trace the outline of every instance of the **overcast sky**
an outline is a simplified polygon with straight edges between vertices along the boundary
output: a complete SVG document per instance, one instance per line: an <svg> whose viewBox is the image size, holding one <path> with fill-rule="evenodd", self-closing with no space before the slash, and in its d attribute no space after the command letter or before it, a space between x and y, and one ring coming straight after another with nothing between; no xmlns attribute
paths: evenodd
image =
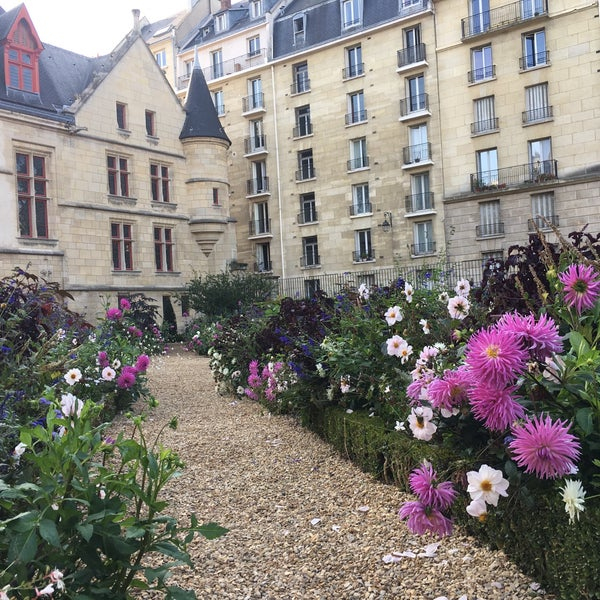
<svg viewBox="0 0 600 600"><path fill-rule="evenodd" d="M191 0L24 0L25 4L40 38L44 42L89 56L108 54L133 27L132 8L140 9L141 17L146 16L151 23L163 19L189 7ZM18 0L0 0L0 7L7 11L22 3Z"/></svg>

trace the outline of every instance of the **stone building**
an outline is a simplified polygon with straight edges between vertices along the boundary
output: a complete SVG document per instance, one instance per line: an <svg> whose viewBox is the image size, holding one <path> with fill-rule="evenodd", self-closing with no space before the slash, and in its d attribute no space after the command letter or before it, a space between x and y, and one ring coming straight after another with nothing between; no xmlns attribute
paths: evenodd
<svg viewBox="0 0 600 600"><path fill-rule="evenodd" d="M0 265L3 276L17 266L59 283L76 298L72 308L94 320L106 301L140 292L159 302L168 302L196 272L220 272L236 256L234 227L229 212L230 188L227 167L229 140L218 119L201 70L193 73L184 109L142 37L138 10L134 12L134 27L110 55L91 59L41 42L24 4L6 12L0 9L0 192L4 215L0 226Z"/></svg>

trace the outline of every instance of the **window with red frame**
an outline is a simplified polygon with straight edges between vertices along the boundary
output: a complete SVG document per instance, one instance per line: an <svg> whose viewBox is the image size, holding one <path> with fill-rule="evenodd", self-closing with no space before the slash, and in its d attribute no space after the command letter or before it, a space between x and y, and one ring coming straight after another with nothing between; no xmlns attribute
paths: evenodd
<svg viewBox="0 0 600 600"><path fill-rule="evenodd" d="M145 116L146 132L148 136L156 137L156 125L155 112L148 110L145 111Z"/></svg>
<svg viewBox="0 0 600 600"><path fill-rule="evenodd" d="M129 180L128 159L120 156L109 155L107 157L108 179L108 190L110 195L129 197Z"/></svg>
<svg viewBox="0 0 600 600"><path fill-rule="evenodd" d="M111 222L111 229L112 259L113 270L118 271L129 271L133 270L133 225L125 223Z"/></svg>
<svg viewBox="0 0 600 600"><path fill-rule="evenodd" d="M10 40L5 50L5 68L7 73L7 77L6 86L28 92L39 93L38 56L40 50L28 24L23 18L18 24L15 30L12 40Z"/></svg>
<svg viewBox="0 0 600 600"><path fill-rule="evenodd" d="M42 156L21 152L16 154L16 164L18 199L19 229L20 236L34 238L48 238L48 202L47 191L48 181L46 175L46 159Z"/></svg>
<svg viewBox="0 0 600 600"><path fill-rule="evenodd" d="M165 272L169 272L173 271L173 236L171 228L163 227L154 227L155 261L157 271Z"/></svg>
<svg viewBox="0 0 600 600"><path fill-rule="evenodd" d="M218 205L220 204L219 197L219 189L217 188L213 188L213 205Z"/></svg>
<svg viewBox="0 0 600 600"><path fill-rule="evenodd" d="M116 102L116 109L117 127L120 129L127 130L127 107L124 103Z"/></svg>
<svg viewBox="0 0 600 600"><path fill-rule="evenodd" d="M159 202L170 202L170 188L169 167L165 165L153 163L150 166L151 191L152 197L152 201Z"/></svg>

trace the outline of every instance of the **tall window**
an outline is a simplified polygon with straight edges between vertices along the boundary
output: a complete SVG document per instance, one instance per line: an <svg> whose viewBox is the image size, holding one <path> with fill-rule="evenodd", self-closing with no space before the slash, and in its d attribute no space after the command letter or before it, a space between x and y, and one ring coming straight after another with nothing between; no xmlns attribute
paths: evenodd
<svg viewBox="0 0 600 600"><path fill-rule="evenodd" d="M424 110L427 108L426 102L424 78L424 74L419 74L415 76L407 79L408 97L408 112Z"/></svg>
<svg viewBox="0 0 600 600"><path fill-rule="evenodd" d="M366 139L365 137L356 139L350 141L350 159L348 163L348 170L354 170L368 167L369 164L367 155Z"/></svg>
<svg viewBox="0 0 600 600"><path fill-rule="evenodd" d="M306 62L302 62L293 66L293 73L294 79L292 92L296 94L306 92L310 90L310 82L308 72L308 66Z"/></svg>
<svg viewBox="0 0 600 600"><path fill-rule="evenodd" d="M494 77L494 68L492 62L492 49L491 45L473 49L471 52L471 62L472 70L469 77L469 82L472 83L480 81Z"/></svg>
<svg viewBox="0 0 600 600"><path fill-rule="evenodd" d="M403 33L405 56L405 64L411 64L423 60L421 45L421 30L420 25L414 25L416 26L405 29Z"/></svg>
<svg viewBox="0 0 600 600"><path fill-rule="evenodd" d="M548 223L550 224L558 226L558 218L555 211L555 199L553 192L537 194L531 194L531 203L532 217L533 221L538 228L548 228Z"/></svg>
<svg viewBox="0 0 600 600"><path fill-rule="evenodd" d="M119 129L126 130L127 128L127 107L124 103L116 102L116 114L117 126Z"/></svg>
<svg viewBox="0 0 600 600"><path fill-rule="evenodd" d="M262 119L256 119L249 122L250 135L247 150L249 152L255 152L261 150L265 148L265 137L263 133L263 123Z"/></svg>
<svg viewBox="0 0 600 600"><path fill-rule="evenodd" d="M544 0L521 0L521 8L522 18L527 19L545 13Z"/></svg>
<svg viewBox="0 0 600 600"><path fill-rule="evenodd" d="M250 18L254 19L262 16L263 12L262 4L262 0L251 0L249 4L249 10Z"/></svg>
<svg viewBox="0 0 600 600"><path fill-rule="evenodd" d="M261 51L260 44L260 36L255 36L248 39L248 54L250 57L258 55Z"/></svg>
<svg viewBox="0 0 600 600"><path fill-rule="evenodd" d="M372 210L371 204L369 198L369 187L368 183L362 183L352 186L352 215L357 215L370 214Z"/></svg>
<svg viewBox="0 0 600 600"><path fill-rule="evenodd" d="M8 41L4 51L5 53L6 82L9 87L23 91L37 93L39 89L38 57L41 49L38 48L36 40L27 21L23 19L17 24L14 37Z"/></svg>
<svg viewBox="0 0 600 600"><path fill-rule="evenodd" d="M552 159L552 155L551 138L541 138L543 139L533 140L528 142L530 168L534 179L539 179L541 175L554 175L554 162Z"/></svg>
<svg viewBox="0 0 600 600"><path fill-rule="evenodd" d="M219 188L214 187L216 188L212 188L212 201L214 206L218 206L220 205L220 201Z"/></svg>
<svg viewBox="0 0 600 600"><path fill-rule="evenodd" d="M302 45L305 41L306 19L306 14L300 14L293 17L293 41L294 45Z"/></svg>
<svg viewBox="0 0 600 600"><path fill-rule="evenodd" d="M210 53L211 66L212 78L215 79L223 76L224 73L223 68L223 61L222 50L218 49Z"/></svg>
<svg viewBox="0 0 600 600"><path fill-rule="evenodd" d="M214 25L215 33L219 33L227 29L227 13L223 13L216 15L214 21Z"/></svg>
<svg viewBox="0 0 600 600"><path fill-rule="evenodd" d="M347 124L352 124L366 121L367 117L366 115L364 95L363 90L348 94L348 107L349 111L346 120Z"/></svg>
<svg viewBox="0 0 600 600"><path fill-rule="evenodd" d="M315 196L314 191L309 193L303 194L300 195L300 216L299 221L301 224L312 223L317 221L317 216Z"/></svg>
<svg viewBox="0 0 600 600"><path fill-rule="evenodd" d="M303 266L309 267L312 266L316 266L320 264L320 260L318 250L318 241L317 236L309 236L302 239L303 246Z"/></svg>
<svg viewBox="0 0 600 600"><path fill-rule="evenodd" d="M546 47L546 39L545 30L541 30L539 31L527 33L523 37L523 57L521 67L523 69L529 69L538 66L548 64L548 53Z"/></svg>
<svg viewBox="0 0 600 600"><path fill-rule="evenodd" d="M46 161L43 156L26 153L16 153L16 159L19 229L20 236L32 238L48 238L48 205L47 188L48 182L46 174Z"/></svg>
<svg viewBox="0 0 600 600"><path fill-rule="evenodd" d="M166 50L163 49L158 52L154 54L156 62L161 68L165 68L167 65L167 59Z"/></svg>
<svg viewBox="0 0 600 600"><path fill-rule="evenodd" d="M498 165L497 148L478 151L476 154L477 170L477 179L479 185L483 186L498 185Z"/></svg>
<svg viewBox="0 0 600 600"><path fill-rule="evenodd" d="M497 120L495 114L495 99L493 95L486 97L474 100L474 122L472 126L472 132L474 135L497 130Z"/></svg>
<svg viewBox="0 0 600 600"><path fill-rule="evenodd" d="M301 180L311 179L315 177L315 173L313 159L313 153L312 149L307 149L298 152L298 164L299 170L296 179Z"/></svg>
<svg viewBox="0 0 600 600"><path fill-rule="evenodd" d="M248 81L249 96L248 101L246 109L251 110L262 108L264 106L262 88L262 82L261 78L255 78Z"/></svg>
<svg viewBox="0 0 600 600"><path fill-rule="evenodd" d="M355 26L360 25L362 18L362 0L342 0L341 6L342 12L342 28L346 29Z"/></svg>
<svg viewBox="0 0 600 600"><path fill-rule="evenodd" d="M152 201L159 202L170 202L170 185L169 168L167 165L152 163L150 165L151 193Z"/></svg>
<svg viewBox="0 0 600 600"><path fill-rule="evenodd" d="M127 223L111 222L111 229L112 257L113 270L118 271L128 271L133 270L133 226Z"/></svg>
<svg viewBox="0 0 600 600"><path fill-rule="evenodd" d="M309 104L295 109L296 121L296 127L294 131L294 137L301 137L313 134L312 133L312 129L310 108Z"/></svg>
<svg viewBox="0 0 600 600"><path fill-rule="evenodd" d="M483 202L480 205L480 226L477 233L478 237L482 237L500 235L504 233L504 225L501 221L500 214L500 200L491 200L493 201Z"/></svg>
<svg viewBox="0 0 600 600"><path fill-rule="evenodd" d="M481 33L488 30L490 26L489 0L470 0L470 28L471 34Z"/></svg>
<svg viewBox="0 0 600 600"><path fill-rule="evenodd" d="M523 122L528 123L540 121L552 118L552 110L549 104L548 93L548 83L542 83L525 88L526 111L523 115Z"/></svg>
<svg viewBox="0 0 600 600"><path fill-rule="evenodd" d="M107 157L108 179L108 186L109 194L116 196L129 197L130 193L129 186L129 180L128 159L122 156L108 155Z"/></svg>
<svg viewBox="0 0 600 600"><path fill-rule="evenodd" d="M371 229L361 230L355 231L355 253L353 260L355 261L374 260L374 253L371 242Z"/></svg>
<svg viewBox="0 0 600 600"><path fill-rule="evenodd" d="M146 134L149 136L156 137L156 114L154 111L146 110L145 113L145 118Z"/></svg>
<svg viewBox="0 0 600 600"><path fill-rule="evenodd" d="M407 208L407 212L417 212L427 210L431 210L433 207L430 191L429 176L429 172L427 172L411 175L411 196Z"/></svg>
<svg viewBox="0 0 600 600"><path fill-rule="evenodd" d="M222 90L217 90L212 93L213 98L213 102L216 109L218 115L221 116L225 114L224 95Z"/></svg>
<svg viewBox="0 0 600 600"><path fill-rule="evenodd" d="M270 253L270 243L265 243L256 244L255 248L256 258L256 271L262 272L271 271L272 267Z"/></svg>
<svg viewBox="0 0 600 600"><path fill-rule="evenodd" d="M364 66L362 60L362 48L360 44L352 47L346 48L346 69L345 76L348 78L356 77L363 74L364 70Z"/></svg>
<svg viewBox="0 0 600 600"><path fill-rule="evenodd" d="M173 233L172 228L155 226L154 229L155 266L156 266L156 271L165 272L173 272Z"/></svg>
<svg viewBox="0 0 600 600"><path fill-rule="evenodd" d="M252 164L253 182L253 186L251 190L251 194L259 194L264 193L268 191L268 179L266 173L266 161L253 161Z"/></svg>
<svg viewBox="0 0 600 600"><path fill-rule="evenodd" d="M412 251L413 255L417 255L430 254L435 252L435 244L433 238L433 228L432 221L429 220L416 223L414 223L413 228L414 243Z"/></svg>
<svg viewBox="0 0 600 600"><path fill-rule="evenodd" d="M265 234L270 232L270 223L268 207L268 202L258 202L253 204L253 218L250 229L250 235L258 235Z"/></svg>
<svg viewBox="0 0 600 600"><path fill-rule="evenodd" d="M428 141L427 124L423 123L409 128L409 153L408 160L404 161L408 164L417 163L423 161L430 160L429 145Z"/></svg>

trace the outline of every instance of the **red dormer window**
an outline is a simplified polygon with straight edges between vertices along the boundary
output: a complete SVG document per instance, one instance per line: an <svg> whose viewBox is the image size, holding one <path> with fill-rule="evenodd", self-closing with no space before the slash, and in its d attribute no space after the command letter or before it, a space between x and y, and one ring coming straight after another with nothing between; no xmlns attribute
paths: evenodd
<svg viewBox="0 0 600 600"><path fill-rule="evenodd" d="M42 48L41 44L30 23L27 18L26 12L17 22L8 37L8 42L5 47L5 63L6 83L7 87L33 93L39 93L39 81L38 58Z"/></svg>

